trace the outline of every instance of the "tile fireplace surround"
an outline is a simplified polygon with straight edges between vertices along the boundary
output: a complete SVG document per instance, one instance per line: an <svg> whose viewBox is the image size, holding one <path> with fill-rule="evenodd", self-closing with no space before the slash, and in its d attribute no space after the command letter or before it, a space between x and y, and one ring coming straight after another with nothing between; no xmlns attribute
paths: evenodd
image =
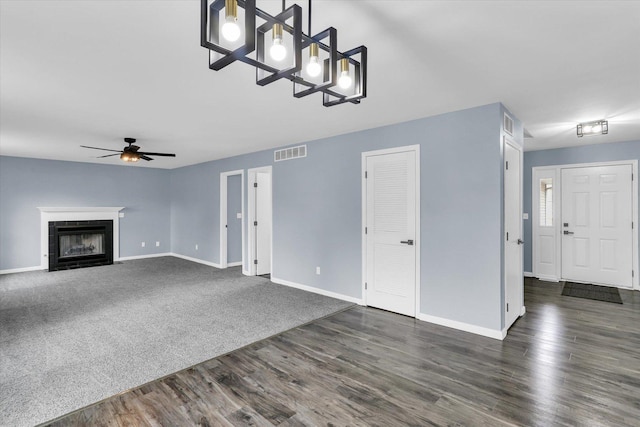
<svg viewBox="0 0 640 427"><path fill-rule="evenodd" d="M119 212L125 207L39 207L41 214L41 265L42 269L49 269L49 263L48 257L49 249L49 229L48 225L50 221L80 221L111 220L113 223L113 262L119 260Z"/></svg>

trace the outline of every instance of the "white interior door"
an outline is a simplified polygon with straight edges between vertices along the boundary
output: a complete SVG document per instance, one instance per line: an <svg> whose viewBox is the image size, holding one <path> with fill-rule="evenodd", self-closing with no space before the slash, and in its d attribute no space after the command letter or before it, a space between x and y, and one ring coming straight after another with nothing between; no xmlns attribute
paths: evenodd
<svg viewBox="0 0 640 427"><path fill-rule="evenodd" d="M522 265L523 255L521 191L521 173L520 150L505 142L504 147L505 164L504 185L505 245L505 261L505 328L511 326L520 315L523 302L523 269Z"/></svg>
<svg viewBox="0 0 640 427"><path fill-rule="evenodd" d="M416 309L417 276L416 271L416 201L417 197L416 151L406 151L396 153L366 156L366 232L365 239L366 253L365 300L367 305L415 317Z"/></svg>
<svg viewBox="0 0 640 427"><path fill-rule="evenodd" d="M632 165L613 165L562 169L562 277L567 280L625 287L632 287L632 247L633 243L632 216Z"/></svg>
<svg viewBox="0 0 640 427"><path fill-rule="evenodd" d="M255 199L256 197L254 222L255 232L255 247L256 251L254 263L256 266L256 275L271 274L271 232L272 216L271 177L271 173L267 172L257 172L256 175Z"/></svg>

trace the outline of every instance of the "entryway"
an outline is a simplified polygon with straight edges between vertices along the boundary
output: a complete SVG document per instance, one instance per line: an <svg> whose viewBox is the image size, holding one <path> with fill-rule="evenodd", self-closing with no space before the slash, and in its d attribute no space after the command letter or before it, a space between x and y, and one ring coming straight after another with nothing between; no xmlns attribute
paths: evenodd
<svg viewBox="0 0 640 427"><path fill-rule="evenodd" d="M533 275L542 279L554 281L562 280L626 288L638 288L638 231L636 226L638 217L637 182L634 177L637 173L637 160L601 163L566 165L533 168L532 200L533 204L532 226L533 242Z"/></svg>
<svg viewBox="0 0 640 427"><path fill-rule="evenodd" d="M414 317L419 313L419 285L420 281L419 266L419 226L420 222L419 205L419 164L420 160L419 145L366 152L362 154L363 258L363 298L366 305Z"/></svg>
<svg viewBox="0 0 640 427"><path fill-rule="evenodd" d="M243 225L244 209L244 170L236 170L234 171L224 172L220 174L220 268L243 265L244 257L244 229Z"/></svg>

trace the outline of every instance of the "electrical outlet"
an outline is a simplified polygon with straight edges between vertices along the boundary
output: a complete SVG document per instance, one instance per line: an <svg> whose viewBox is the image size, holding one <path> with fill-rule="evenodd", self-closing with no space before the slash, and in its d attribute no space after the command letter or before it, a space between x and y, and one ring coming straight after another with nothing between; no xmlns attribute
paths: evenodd
<svg viewBox="0 0 640 427"><path fill-rule="evenodd" d="M159 247L160 246L160 242L158 241L156 241L156 247Z"/></svg>
<svg viewBox="0 0 640 427"><path fill-rule="evenodd" d="M145 247L146 245L147 244L143 241L142 243L141 241L141 247Z"/></svg>
<svg viewBox="0 0 640 427"><path fill-rule="evenodd" d="M317 267L316 268L316 274L319 275L321 274L321 270L319 266Z"/></svg>
<svg viewBox="0 0 640 427"><path fill-rule="evenodd" d="M198 244L195 244L195 249L197 252L198 248Z"/></svg>

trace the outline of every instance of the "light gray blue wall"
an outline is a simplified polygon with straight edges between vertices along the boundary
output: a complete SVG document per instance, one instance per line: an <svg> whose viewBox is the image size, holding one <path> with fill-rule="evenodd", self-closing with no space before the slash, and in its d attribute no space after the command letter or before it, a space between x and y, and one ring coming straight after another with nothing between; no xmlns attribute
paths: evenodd
<svg viewBox="0 0 640 427"><path fill-rule="evenodd" d="M503 107L498 103L447 114L310 142L306 158L274 163L272 150L172 170L172 236L173 252L219 263L218 236L219 172L273 165L273 277L357 298L362 298L361 235L362 231L361 190L361 154L365 151L415 144L421 145L421 312L427 314L496 330L502 328L502 153L501 128ZM322 275L315 275L315 266L321 266Z"/></svg>
<svg viewBox="0 0 640 427"><path fill-rule="evenodd" d="M220 260L219 246L219 225L220 173L269 165L273 163L273 151L263 151L246 155L171 170L171 233L172 251L178 254L218 264ZM245 190L245 208L247 205ZM245 222L245 237L247 235ZM197 243L198 250L194 249Z"/></svg>
<svg viewBox="0 0 640 427"><path fill-rule="evenodd" d="M629 142L609 143L583 146L572 148L566 148L525 152L524 160L525 172L524 179L524 212L532 214L532 167L612 161L625 160L640 160L640 141L627 141ZM532 219L524 221L525 227L525 271L532 272ZM635 218L636 224L639 218Z"/></svg>
<svg viewBox="0 0 640 427"><path fill-rule="evenodd" d="M242 262L242 219L237 219L237 214L242 212L242 198L241 175L232 175L227 177L227 263Z"/></svg>
<svg viewBox="0 0 640 427"><path fill-rule="evenodd" d="M166 252L170 252L170 211L169 174L168 170L57 161L0 156L0 270L40 266L40 212L36 207L54 207L124 206L125 217L120 219L120 253L122 257ZM155 241L160 241L161 247L155 247ZM141 247L141 241L146 241L146 248Z"/></svg>

